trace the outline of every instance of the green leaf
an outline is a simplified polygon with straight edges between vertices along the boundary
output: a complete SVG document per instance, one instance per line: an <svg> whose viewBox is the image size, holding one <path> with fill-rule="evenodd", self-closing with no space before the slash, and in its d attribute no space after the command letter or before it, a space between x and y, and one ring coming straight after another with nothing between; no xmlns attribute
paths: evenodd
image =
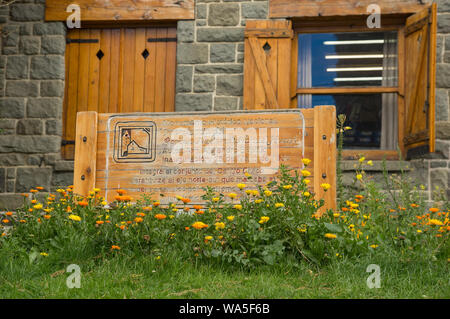
<svg viewBox="0 0 450 319"><path fill-rule="evenodd" d="M343 230L341 226L336 224L324 223L324 226L329 230L332 232L334 232L339 233L343 231Z"/></svg>
<svg viewBox="0 0 450 319"><path fill-rule="evenodd" d="M39 254L37 251L34 251L30 253L29 256L29 263L31 264L35 261Z"/></svg>

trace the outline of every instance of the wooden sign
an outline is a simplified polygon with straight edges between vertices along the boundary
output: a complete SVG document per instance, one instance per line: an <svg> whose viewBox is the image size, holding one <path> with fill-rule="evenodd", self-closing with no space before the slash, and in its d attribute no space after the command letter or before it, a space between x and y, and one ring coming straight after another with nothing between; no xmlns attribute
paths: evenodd
<svg viewBox="0 0 450 319"><path fill-rule="evenodd" d="M331 106L321 106L313 109L267 110L255 111L175 113L146 113L110 114L91 112L78 112L77 119L75 158L74 192L85 196L95 187L100 188L107 202L113 201L117 189L125 189L135 200L145 193L163 204L176 201L176 195L190 198L192 203L201 203L202 188L210 186L220 193L237 192L237 183L245 183L250 187L265 184L275 179L281 164L298 170L303 168L302 158L310 158L313 162L307 167L312 173L312 186L318 197L326 197L327 207L335 207L335 181L336 155L335 108ZM320 183L329 183L333 187L324 194ZM245 172L253 176L251 180L246 179Z"/></svg>

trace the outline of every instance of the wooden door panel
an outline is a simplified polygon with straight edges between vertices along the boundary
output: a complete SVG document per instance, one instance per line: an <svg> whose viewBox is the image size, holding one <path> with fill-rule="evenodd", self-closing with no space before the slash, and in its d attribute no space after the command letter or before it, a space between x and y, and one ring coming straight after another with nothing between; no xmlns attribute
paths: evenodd
<svg viewBox="0 0 450 319"><path fill-rule="evenodd" d="M104 29L86 29L70 30L68 34L69 39L66 52L66 85L63 118L64 125L63 132L63 140L70 142L62 147L62 154L65 159L74 159L74 146L76 113L82 111L96 111L100 113L135 112L161 112L174 111L175 95L176 49L176 28L170 28L126 28Z"/></svg>

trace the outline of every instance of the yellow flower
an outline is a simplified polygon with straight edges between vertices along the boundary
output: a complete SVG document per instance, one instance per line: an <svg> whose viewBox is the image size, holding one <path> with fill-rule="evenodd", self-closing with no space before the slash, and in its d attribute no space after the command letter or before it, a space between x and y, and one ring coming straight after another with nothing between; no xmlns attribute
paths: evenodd
<svg viewBox="0 0 450 319"><path fill-rule="evenodd" d="M324 235L326 238L333 239L337 238L337 235L329 233L327 233Z"/></svg>
<svg viewBox="0 0 450 319"><path fill-rule="evenodd" d="M216 224L215 222L215 226L216 230L224 229L225 227L225 223L221 222L217 222Z"/></svg>
<svg viewBox="0 0 450 319"><path fill-rule="evenodd" d="M351 130L352 128L348 126L344 127L344 130Z"/></svg>
<svg viewBox="0 0 450 319"><path fill-rule="evenodd" d="M312 195L310 193L306 191L307 192L305 192L302 194L306 197L308 197Z"/></svg>
<svg viewBox="0 0 450 319"><path fill-rule="evenodd" d="M219 197L215 197L213 198L212 199L213 202L217 202L221 199Z"/></svg>
<svg viewBox="0 0 450 319"><path fill-rule="evenodd" d="M311 173L307 170L303 169L305 170L301 170L301 173L303 177L307 177L311 175Z"/></svg>
<svg viewBox="0 0 450 319"><path fill-rule="evenodd" d="M242 205L238 204L234 205L233 207L238 210L242 210Z"/></svg>
<svg viewBox="0 0 450 319"><path fill-rule="evenodd" d="M102 190L99 188L95 188L92 190L96 193L100 192Z"/></svg>
<svg viewBox="0 0 450 319"><path fill-rule="evenodd" d="M360 163L363 163L365 161L365 157L361 157L359 160Z"/></svg>
<svg viewBox="0 0 450 319"><path fill-rule="evenodd" d="M272 195L272 191L268 190L265 190L264 193L266 196L271 196Z"/></svg>
<svg viewBox="0 0 450 319"><path fill-rule="evenodd" d="M41 252L40 255L45 257L49 256L49 254L45 252Z"/></svg>
<svg viewBox="0 0 450 319"><path fill-rule="evenodd" d="M260 219L259 223L262 224L263 224L269 221L270 218L267 216L262 216Z"/></svg>
<svg viewBox="0 0 450 319"><path fill-rule="evenodd" d="M214 238L211 236L205 236L204 241L205 239L205 243L207 243Z"/></svg>
<svg viewBox="0 0 450 319"><path fill-rule="evenodd" d="M67 217L70 219L76 221L81 221L81 217L76 215L75 215L72 214Z"/></svg>
<svg viewBox="0 0 450 319"><path fill-rule="evenodd" d="M376 249L379 245L374 244L369 246L372 247L370 248Z"/></svg>
<svg viewBox="0 0 450 319"><path fill-rule="evenodd" d="M363 174L357 174L356 176L357 180L361 180L363 176L361 175Z"/></svg>
<svg viewBox="0 0 450 319"><path fill-rule="evenodd" d="M237 194L233 193L229 193L228 196L229 197L232 199L236 198L237 196Z"/></svg>
<svg viewBox="0 0 450 319"><path fill-rule="evenodd" d="M339 213L334 213L333 216L337 218L341 216L340 215Z"/></svg>
<svg viewBox="0 0 450 319"><path fill-rule="evenodd" d="M430 219L429 222L430 225L434 225L441 226L444 224L439 220L435 219Z"/></svg>
<svg viewBox="0 0 450 319"><path fill-rule="evenodd" d="M43 208L42 204L37 204L33 206L34 209L39 210Z"/></svg>
<svg viewBox="0 0 450 319"><path fill-rule="evenodd" d="M275 207L277 208L281 208L286 206L282 203L275 203Z"/></svg>
<svg viewBox="0 0 450 319"><path fill-rule="evenodd" d="M417 233L422 233L422 230L417 230Z"/></svg>
<svg viewBox="0 0 450 319"><path fill-rule="evenodd" d="M287 190L292 188L292 185L284 185L283 188Z"/></svg>
<svg viewBox="0 0 450 319"><path fill-rule="evenodd" d="M247 178L251 178L253 176L247 172L244 173L244 174Z"/></svg>
<svg viewBox="0 0 450 319"><path fill-rule="evenodd" d="M302 163L306 166L310 164L311 162L311 160L307 158L303 158L302 161Z"/></svg>
<svg viewBox="0 0 450 319"><path fill-rule="evenodd" d="M233 221L235 217L236 216L230 215L232 216L228 216L227 218L229 221Z"/></svg>
<svg viewBox="0 0 450 319"><path fill-rule="evenodd" d="M373 166L373 162L374 161L370 160L366 163L370 166Z"/></svg>
<svg viewBox="0 0 450 319"><path fill-rule="evenodd" d="M262 202L264 200L260 199L258 199L254 201L256 202L254 203L258 204Z"/></svg>
<svg viewBox="0 0 450 319"><path fill-rule="evenodd" d="M331 188L331 185L327 183L323 183L322 185L321 183L321 187L326 191Z"/></svg>
<svg viewBox="0 0 450 319"><path fill-rule="evenodd" d="M308 179L304 179L303 181L307 186L310 182L310 180Z"/></svg>
<svg viewBox="0 0 450 319"><path fill-rule="evenodd" d="M241 190L245 188L246 186L246 184L240 183L236 185L238 186L237 187Z"/></svg>
<svg viewBox="0 0 450 319"><path fill-rule="evenodd" d="M159 256L155 257L156 260L160 260L161 258L161 256Z"/></svg>

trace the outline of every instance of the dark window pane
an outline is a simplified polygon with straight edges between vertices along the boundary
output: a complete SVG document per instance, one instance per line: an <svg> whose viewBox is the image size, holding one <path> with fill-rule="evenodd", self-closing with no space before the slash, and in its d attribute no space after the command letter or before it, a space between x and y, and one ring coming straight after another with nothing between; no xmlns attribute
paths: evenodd
<svg viewBox="0 0 450 319"><path fill-rule="evenodd" d="M389 86L397 86L397 32L365 32L363 33L333 33L299 34L298 41L298 84L298 88L331 87Z"/></svg>

